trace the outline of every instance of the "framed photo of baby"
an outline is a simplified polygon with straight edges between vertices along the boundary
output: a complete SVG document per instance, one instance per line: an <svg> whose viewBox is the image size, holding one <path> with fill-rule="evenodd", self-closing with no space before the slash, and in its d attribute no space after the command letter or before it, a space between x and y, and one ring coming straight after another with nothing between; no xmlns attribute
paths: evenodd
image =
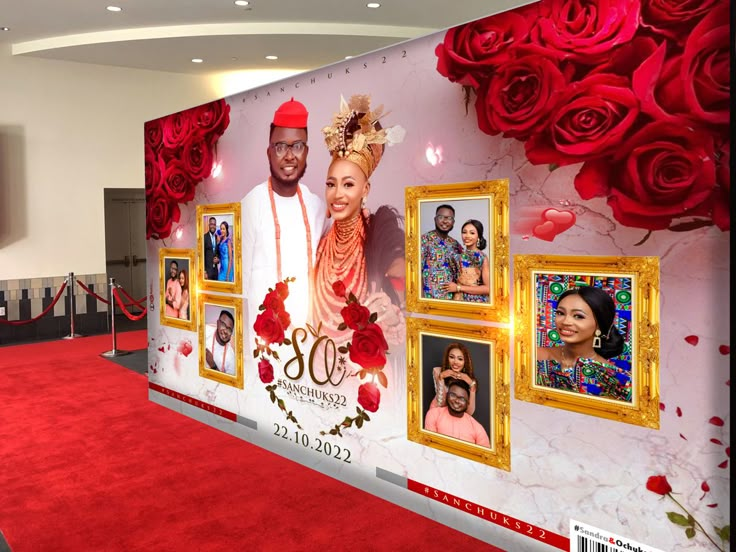
<svg viewBox="0 0 736 552"><path fill-rule="evenodd" d="M656 429L659 425L659 264L658 257L582 257L519 255L514 257L515 305L516 338L515 395L518 399Z"/></svg>
<svg viewBox="0 0 736 552"><path fill-rule="evenodd" d="M198 243L201 250L198 267L198 280L200 289L240 294L242 289L241 257L241 203L228 203L230 204L197 205L197 229Z"/></svg>
<svg viewBox="0 0 736 552"><path fill-rule="evenodd" d="M419 186L406 188L406 239L407 269L406 290L407 310L473 319L480 318L505 323L509 321L509 296L508 179L499 180Z"/></svg>
<svg viewBox="0 0 736 552"><path fill-rule="evenodd" d="M199 329L199 376L238 388L243 390L244 381L242 348L243 344L242 298L215 295L199 294L198 309L201 322Z"/></svg>
<svg viewBox="0 0 736 552"><path fill-rule="evenodd" d="M408 410L408 439L414 442L505 470L510 470L510 443L508 330L411 318L407 320Z"/></svg>
<svg viewBox="0 0 736 552"><path fill-rule="evenodd" d="M159 252L160 298L160 321L161 325L194 331L196 327L196 286L191 285L192 270L195 266L195 252L190 249L183 249L161 248Z"/></svg>

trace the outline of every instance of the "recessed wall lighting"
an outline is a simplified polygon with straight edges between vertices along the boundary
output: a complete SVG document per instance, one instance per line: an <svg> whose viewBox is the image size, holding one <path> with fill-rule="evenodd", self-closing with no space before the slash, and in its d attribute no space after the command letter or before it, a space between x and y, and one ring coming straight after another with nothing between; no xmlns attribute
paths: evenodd
<svg viewBox="0 0 736 552"><path fill-rule="evenodd" d="M234 4L238 6L244 7L249 5L251 3L247 0L235 0Z"/></svg>
<svg viewBox="0 0 736 552"><path fill-rule="evenodd" d="M278 60L278 56L272 55L268 55L264 57L266 58L264 59L273 60Z"/></svg>
<svg viewBox="0 0 736 552"><path fill-rule="evenodd" d="M354 57L349 55L347 57L346 55L344 59L347 60L351 59Z"/></svg>
<svg viewBox="0 0 736 552"><path fill-rule="evenodd" d="M366 4L366 7L373 9L376 9L380 7L382 5L379 3L375 2L371 2Z"/></svg>
<svg viewBox="0 0 736 552"><path fill-rule="evenodd" d="M111 12L121 12L122 10L123 9L117 6L107 6L106 9L107 10Z"/></svg>
<svg viewBox="0 0 736 552"><path fill-rule="evenodd" d="M0 31L10 31L10 28L8 27L0 27Z"/></svg>
<svg viewBox="0 0 736 552"><path fill-rule="evenodd" d="M194 63L203 63L204 60L200 58L194 58L190 60Z"/></svg>

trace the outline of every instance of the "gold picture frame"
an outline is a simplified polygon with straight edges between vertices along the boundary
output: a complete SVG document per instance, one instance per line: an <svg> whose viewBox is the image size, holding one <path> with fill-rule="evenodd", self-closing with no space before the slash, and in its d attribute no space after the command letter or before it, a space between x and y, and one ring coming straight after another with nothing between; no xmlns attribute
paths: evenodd
<svg viewBox="0 0 736 552"><path fill-rule="evenodd" d="M243 300L238 297L230 297L221 295L199 294L198 300L199 326L199 376L216 381L243 390L244 383L243 360ZM215 336L215 332L219 331L219 318L232 323L233 327L230 336L230 341L223 346ZM212 353L213 360L216 368L212 368L207 364L208 351ZM231 316L223 316L223 312L228 312Z"/></svg>
<svg viewBox="0 0 736 552"><path fill-rule="evenodd" d="M659 428L659 258L654 257L571 256L514 255L515 349L515 399L655 429ZM582 286L600 287L614 299L615 315L609 330L614 327L625 343L623 353L607 360L605 371L600 374L577 359L565 385L559 384L567 375L559 380L550 377L564 370L550 368L555 361L537 360L538 352L555 346L554 341L563 342L553 323L556 298L568 288Z"/></svg>
<svg viewBox="0 0 736 552"><path fill-rule="evenodd" d="M160 324L191 331L196 331L197 308L196 297L196 280L192 279L192 274L196 274L195 254L193 250L187 249L161 248L159 252L159 274L161 278L159 300ZM185 286L185 291L179 283L178 292L174 293L168 284L172 262L175 262L178 273L177 282L180 282L181 273L184 272Z"/></svg>
<svg viewBox="0 0 736 552"><path fill-rule="evenodd" d="M198 261L197 274L198 286L200 290L216 291L238 295L242 293L242 258L241 203L227 203L225 204L197 205L196 209L197 225L197 257ZM232 240L231 257L224 277L228 280L216 279L221 276L217 273L218 264L214 268L215 272L208 272L208 268L213 269L211 261L209 242L206 235L209 231L209 219L215 218L216 234L220 234L223 221L227 224L229 236ZM215 253L219 250L220 246L217 241L214 246Z"/></svg>
<svg viewBox="0 0 736 552"><path fill-rule="evenodd" d="M407 310L411 312L426 313L473 319L481 319L503 323L509 323L509 240L508 179L406 187L405 191L406 213L406 298ZM452 205L456 212L456 221L460 226L472 217L484 224L484 233L487 243L490 289L487 302L427 297L432 292L423 275L424 262L423 258L422 236L435 229L435 209L445 204ZM462 227L454 226L454 239L461 243L460 235Z"/></svg>
<svg viewBox="0 0 736 552"><path fill-rule="evenodd" d="M407 375L408 439L420 444L510 472L510 385L509 338L507 329L477 326L425 319L408 318L407 323ZM442 349L450 349L453 343L462 343L471 355L477 357L472 361L475 368L474 376L477 382L476 409L473 418L483 426L489 438L490 448L425 429L424 424L429 404L433 401L432 380L432 367L442 363L443 354L437 358L436 352ZM482 394L488 395L482 400Z"/></svg>

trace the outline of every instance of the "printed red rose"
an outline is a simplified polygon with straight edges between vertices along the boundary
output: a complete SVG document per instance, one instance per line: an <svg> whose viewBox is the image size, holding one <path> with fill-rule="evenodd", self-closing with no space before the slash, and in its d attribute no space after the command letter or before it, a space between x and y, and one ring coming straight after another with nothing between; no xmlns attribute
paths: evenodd
<svg viewBox="0 0 736 552"><path fill-rule="evenodd" d="M716 181L717 185L711 198L712 210L712 219L718 228L724 231L730 230L730 189L731 185L730 176L730 140L721 140L716 147L715 157L716 167Z"/></svg>
<svg viewBox="0 0 736 552"><path fill-rule="evenodd" d="M289 295L289 289L287 284L283 282L278 282L275 286L275 288L274 288L276 292L282 300L285 300Z"/></svg>
<svg viewBox="0 0 736 552"><path fill-rule="evenodd" d="M266 345L283 343L284 337L284 329L276 313L270 309L266 309L257 315L253 328L256 333Z"/></svg>
<svg viewBox="0 0 736 552"><path fill-rule="evenodd" d="M641 25L676 42L683 42L697 22L705 15L714 9L718 3L718 0L649 0L642 4L641 19Z"/></svg>
<svg viewBox="0 0 736 552"><path fill-rule="evenodd" d="M180 217L180 210L178 204L172 201L167 197L162 194L157 194L148 199L146 204L147 210L146 223L147 221L146 238L162 239L170 236L172 224L179 221Z"/></svg>
<svg viewBox="0 0 736 552"><path fill-rule="evenodd" d="M146 122L144 125L144 129L145 145L155 151L157 151L161 146L163 142L163 119L161 118L155 120Z"/></svg>
<svg viewBox="0 0 736 552"><path fill-rule="evenodd" d="M190 135L193 130L191 118L191 113L187 111L171 114L164 118L163 123L163 145L168 148L176 149L189 139Z"/></svg>
<svg viewBox="0 0 736 552"><path fill-rule="evenodd" d="M269 292L265 297L263 302L263 306L268 310L269 309L273 311L277 314L284 310L284 304L282 299L278 292L275 290Z"/></svg>
<svg viewBox="0 0 736 552"><path fill-rule="evenodd" d="M527 157L533 164L546 164L567 165L607 155L618 149L620 144L632 127L639 113L638 102L631 89L627 78L610 74L595 74L568 86L558 98L557 108L549 117L549 125L542 132L532 135L525 144Z"/></svg>
<svg viewBox="0 0 736 552"><path fill-rule="evenodd" d="M631 40L638 29L641 8L639 0L548 0L539 4L540 16L536 26L532 31L532 40L543 53L557 57L562 60L570 60L587 65L594 65L604 61L614 48Z"/></svg>
<svg viewBox="0 0 736 552"><path fill-rule="evenodd" d="M195 191L195 184L182 162L178 160L172 160L165 165L162 176L162 192L172 200L178 203L185 203L194 199Z"/></svg>
<svg viewBox="0 0 736 552"><path fill-rule="evenodd" d="M210 176L213 164L213 156L211 147L202 134L195 133L181 146L181 157L185 171L194 182L198 182Z"/></svg>
<svg viewBox="0 0 736 552"><path fill-rule="evenodd" d="M484 82L478 92L475 106L480 130L490 135L502 133L504 137L511 137L524 140L537 129L546 125L547 116L554 109L561 90L567 85L567 80L560 70L556 62L538 55L527 55L500 65L491 78Z"/></svg>
<svg viewBox="0 0 736 552"><path fill-rule="evenodd" d="M271 383L273 381L274 377L273 367L270 361L266 358L262 358L259 362L258 367L258 371L260 380L265 384Z"/></svg>
<svg viewBox="0 0 736 552"><path fill-rule="evenodd" d="M340 280L336 281L332 284L333 293L337 296L340 297L345 297L347 292L345 284Z"/></svg>
<svg viewBox="0 0 736 552"><path fill-rule="evenodd" d="M349 353L350 360L365 369L382 369L386 363L386 353L388 349L388 345L381 329L377 324L371 323L361 330L353 332Z"/></svg>
<svg viewBox="0 0 736 552"><path fill-rule="evenodd" d="M597 160L586 162L575 178L575 186L582 199L588 199L598 196L606 196L615 218L623 225L653 230L664 229L670 226L674 218L685 216L708 216L712 208L710 200L715 184L715 169L712 139L708 134L696 132L689 128L656 121L648 125L619 147L619 152L610 162Z"/></svg>
<svg viewBox="0 0 736 552"><path fill-rule="evenodd" d="M667 45L663 42L642 64L633 74L632 87L641 103L643 112L657 119L670 121L675 124L684 124L726 130L729 123L730 95L730 76L728 11L725 2L720 9L715 9L702 20L688 37L682 54L667 59Z"/></svg>
<svg viewBox="0 0 736 552"><path fill-rule="evenodd" d="M477 88L487 75L493 71L494 67L505 62L511 58L511 52L514 46L524 41L529 33L531 19L514 11L509 11L453 28L447 32L442 43L436 47L435 52L438 58L437 71L451 81Z"/></svg>
<svg viewBox="0 0 736 552"><path fill-rule="evenodd" d="M192 117L194 126L200 130L204 134L212 133L218 137L222 135L229 124L230 107L223 98L197 107L192 109Z"/></svg>
<svg viewBox="0 0 736 552"><path fill-rule="evenodd" d="M646 489L657 494L664 496L673 491L668 482L666 476L662 475L658 475L649 477L646 484Z"/></svg>
<svg viewBox="0 0 736 552"><path fill-rule="evenodd" d="M375 412L378 410L380 402L380 391L376 384L371 382L360 384L358 391L358 402L366 411Z"/></svg>
<svg viewBox="0 0 736 552"><path fill-rule="evenodd" d="M162 162L153 150L147 146L145 150L144 165L145 163L145 186L146 196L150 197L158 193L162 183L162 175L164 168Z"/></svg>
<svg viewBox="0 0 736 552"><path fill-rule="evenodd" d="M277 315L278 319L284 330L285 332L291 324L291 321L290 314L284 310L283 310L277 313Z"/></svg>
<svg viewBox="0 0 736 552"><path fill-rule="evenodd" d="M370 316L371 314L368 308L355 302L352 302L345 307L341 309L341 315L346 326L353 330L359 330L365 328L369 323Z"/></svg>

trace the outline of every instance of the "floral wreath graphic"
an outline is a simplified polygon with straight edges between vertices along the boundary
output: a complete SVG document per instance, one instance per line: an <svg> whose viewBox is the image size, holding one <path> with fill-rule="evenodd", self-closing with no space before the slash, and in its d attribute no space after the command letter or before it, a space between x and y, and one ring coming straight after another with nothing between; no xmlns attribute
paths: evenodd
<svg viewBox="0 0 736 552"><path fill-rule="evenodd" d="M347 289L343 282L339 280L332 284L334 294L345 299L346 306L341 309L342 322L338 326L338 331L352 330L351 339L336 349L339 354L338 365L343 368L347 363L346 354L352 363L361 367L357 372L351 373L348 377L358 376L362 380L369 376L370 380L363 383L358 387L356 416L347 416L328 430L319 431L321 435L329 434L343 437L342 431L353 426L360 428L371 419L367 412L378 412L381 397L379 385L388 388L388 380L384 371L389 347L382 329L376 322L378 315L362 305L355 295ZM279 282L269 290L260 306L253 328L256 334L254 358L260 357L258 364L259 379L265 384L272 403L276 404L289 421L302 428L292 410L288 409L284 400L277 395L278 385L272 383L274 379L274 368L270 358L281 362L277 348L283 345L289 346L293 343L284 333L291 323L291 318L283 303L289 295L288 284L296 279L292 277ZM316 328L306 323L307 329L316 340L321 336L322 322Z"/></svg>

